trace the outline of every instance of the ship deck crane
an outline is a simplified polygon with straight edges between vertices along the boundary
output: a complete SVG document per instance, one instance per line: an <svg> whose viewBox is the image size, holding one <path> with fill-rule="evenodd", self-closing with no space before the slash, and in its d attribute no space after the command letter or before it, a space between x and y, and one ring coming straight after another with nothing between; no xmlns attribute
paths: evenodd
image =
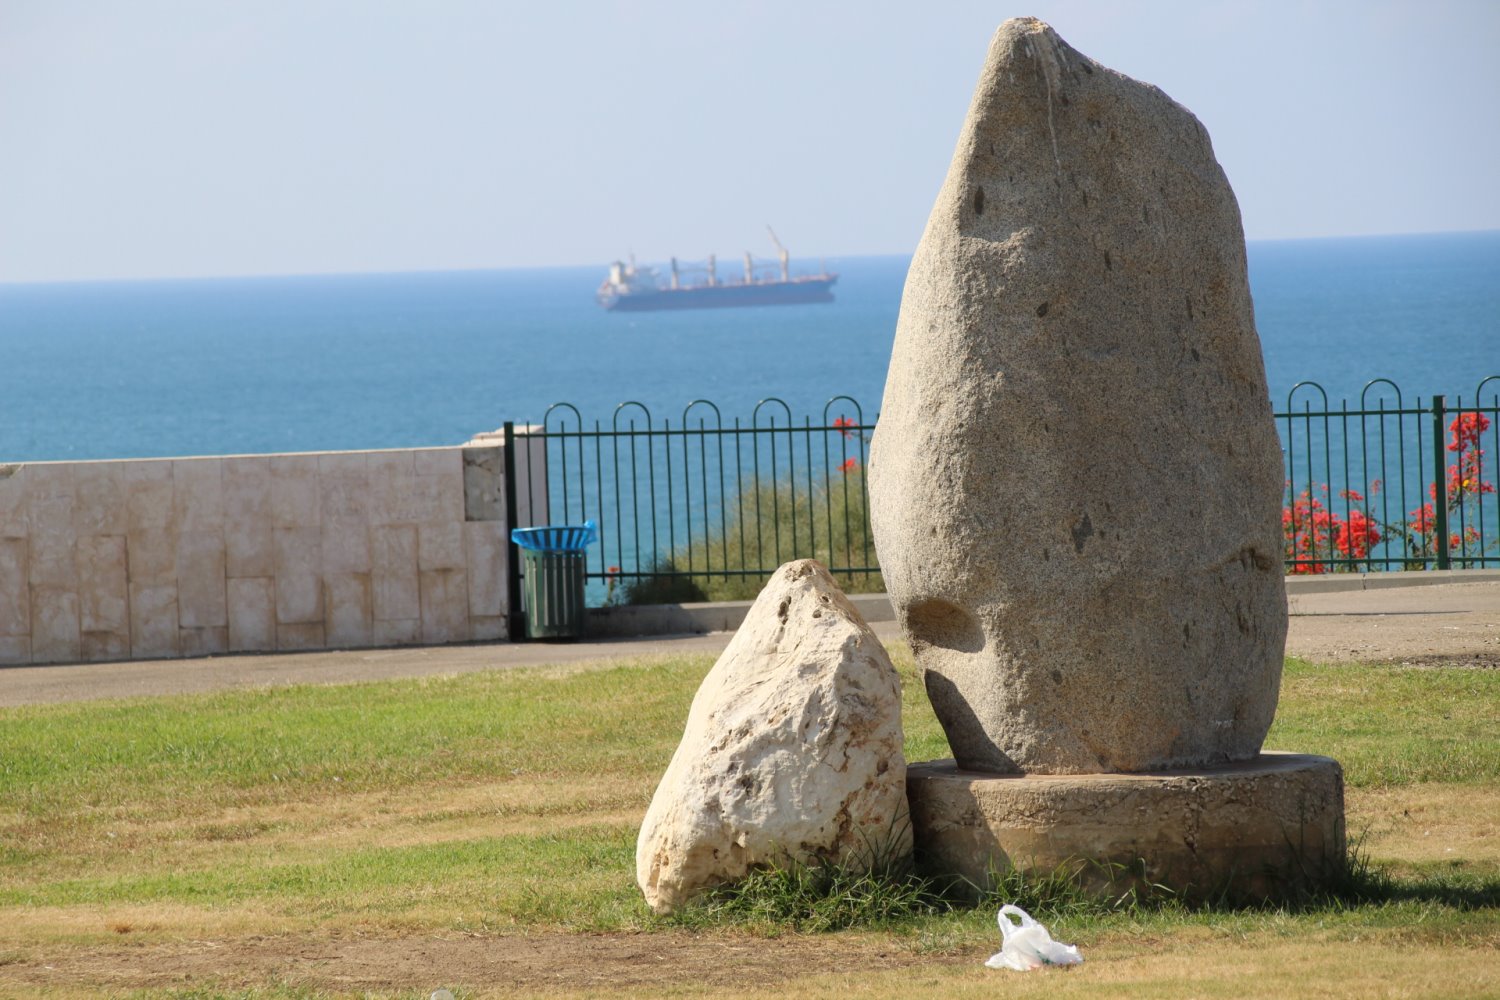
<svg viewBox="0 0 1500 1000"><path fill-rule="evenodd" d="M766 228L774 245L777 247L779 255L781 275L781 281L785 282L789 281L789 253L780 242L771 226L768 224Z"/></svg>

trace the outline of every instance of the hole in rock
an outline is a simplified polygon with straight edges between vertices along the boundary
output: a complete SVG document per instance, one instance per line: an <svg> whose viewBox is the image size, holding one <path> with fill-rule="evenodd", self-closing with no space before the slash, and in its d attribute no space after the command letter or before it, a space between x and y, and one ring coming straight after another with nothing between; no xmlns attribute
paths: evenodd
<svg viewBox="0 0 1500 1000"><path fill-rule="evenodd" d="M913 641L930 646L964 652L976 652L984 648L985 640L983 631L977 619L966 610L947 600L932 598L917 601L908 608L906 614L907 630Z"/></svg>
<svg viewBox="0 0 1500 1000"><path fill-rule="evenodd" d="M1089 516L1086 512L1080 521L1071 528L1072 539L1077 553L1082 554L1087 539L1093 536L1094 530Z"/></svg>
<svg viewBox="0 0 1500 1000"><path fill-rule="evenodd" d="M973 200L973 206L976 216L982 215L984 210L985 195L982 187L976 187Z"/></svg>

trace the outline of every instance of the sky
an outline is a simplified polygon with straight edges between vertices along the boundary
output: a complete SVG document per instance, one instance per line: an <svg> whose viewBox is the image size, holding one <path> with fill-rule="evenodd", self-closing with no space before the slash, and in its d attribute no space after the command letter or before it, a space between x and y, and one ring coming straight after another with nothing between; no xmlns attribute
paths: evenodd
<svg viewBox="0 0 1500 1000"><path fill-rule="evenodd" d="M0 282L595 265L633 252L645 260L774 253L764 227L772 224L795 258L912 252L942 181L994 28L1008 16L1039 15L1076 48L1112 68L1159 86L1203 120L1238 197L1250 240L1500 228L1500 3L1493 0L1043 0L1012 4L958 0L757 0L747 3L568 0L0 0Z"/></svg>

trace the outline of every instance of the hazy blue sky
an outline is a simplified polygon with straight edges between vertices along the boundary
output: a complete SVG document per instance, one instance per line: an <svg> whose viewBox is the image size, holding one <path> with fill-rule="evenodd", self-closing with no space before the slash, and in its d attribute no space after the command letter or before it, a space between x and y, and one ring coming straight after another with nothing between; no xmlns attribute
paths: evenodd
<svg viewBox="0 0 1500 1000"><path fill-rule="evenodd" d="M770 251L765 222L801 257L910 252L937 193L993 28L1008 16L1040 15L1085 54L1160 87L1199 115L1238 194L1250 239L1500 228L1500 1L1110 2L1106 0L699 2L263 0L0 0L0 280L469 268L601 263L632 250L647 259Z"/></svg>

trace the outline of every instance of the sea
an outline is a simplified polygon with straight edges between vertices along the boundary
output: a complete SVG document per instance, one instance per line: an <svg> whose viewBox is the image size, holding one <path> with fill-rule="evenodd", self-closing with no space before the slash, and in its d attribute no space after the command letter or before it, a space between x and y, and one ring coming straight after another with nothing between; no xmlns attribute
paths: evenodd
<svg viewBox="0 0 1500 1000"><path fill-rule="evenodd" d="M833 304L660 313L607 314L593 298L606 266L477 271L0 285L0 462L368 449L456 444L508 422L541 424L553 404L571 404L589 426L622 420L676 427L695 400L711 400L728 424L753 412L819 419L833 396L851 397L867 422L877 415L909 257L870 256L827 259L839 278ZM1253 242L1248 247L1250 277L1273 403L1281 411L1297 384L1296 406L1311 392L1356 403L1365 384L1382 377L1398 384L1406 403L1438 393L1470 400L1483 376L1500 375L1500 231L1451 234Z"/></svg>

